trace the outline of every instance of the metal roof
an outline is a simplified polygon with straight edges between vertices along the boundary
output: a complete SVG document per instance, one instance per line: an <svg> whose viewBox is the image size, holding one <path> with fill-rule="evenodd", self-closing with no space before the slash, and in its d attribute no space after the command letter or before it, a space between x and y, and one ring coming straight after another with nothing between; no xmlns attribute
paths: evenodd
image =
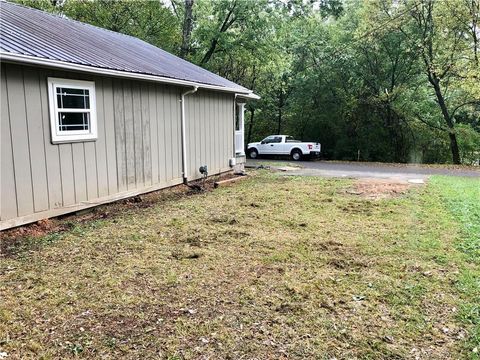
<svg viewBox="0 0 480 360"><path fill-rule="evenodd" d="M49 13L0 0L0 51L1 59L14 60L67 68L77 66L79 70L85 71L100 72L104 70L106 74L127 75L131 77L145 78L167 82L172 82L182 85L198 85L202 87L247 94L252 92L241 86L143 41L137 38L108 30Z"/></svg>

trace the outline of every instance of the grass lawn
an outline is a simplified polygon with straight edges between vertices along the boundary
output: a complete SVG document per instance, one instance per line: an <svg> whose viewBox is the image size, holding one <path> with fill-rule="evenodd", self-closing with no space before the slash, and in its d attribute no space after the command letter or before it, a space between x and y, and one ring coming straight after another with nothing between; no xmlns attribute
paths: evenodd
<svg viewBox="0 0 480 360"><path fill-rule="evenodd" d="M393 198L370 200L345 190L352 184L350 180L286 177L260 171L257 175L234 186L189 196L167 190L154 206L133 206L102 219L76 225L66 232L24 240L0 259L0 352L7 352L7 359L23 358L186 359L353 359L417 358L424 359L478 359L480 351L480 180L433 176L427 186L410 189L408 194Z"/></svg>

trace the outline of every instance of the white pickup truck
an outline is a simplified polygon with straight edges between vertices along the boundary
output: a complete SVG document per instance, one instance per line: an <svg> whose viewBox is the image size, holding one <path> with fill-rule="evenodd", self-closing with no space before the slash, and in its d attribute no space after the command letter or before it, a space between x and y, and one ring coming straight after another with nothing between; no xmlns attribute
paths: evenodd
<svg viewBox="0 0 480 360"><path fill-rule="evenodd" d="M303 142L296 140L292 137L287 135L272 135L267 137L260 142L250 143L247 146L247 153L250 158L254 159L261 155L289 155L293 160L297 161L302 159L302 157L310 156L319 156L321 149L320 143L308 142Z"/></svg>

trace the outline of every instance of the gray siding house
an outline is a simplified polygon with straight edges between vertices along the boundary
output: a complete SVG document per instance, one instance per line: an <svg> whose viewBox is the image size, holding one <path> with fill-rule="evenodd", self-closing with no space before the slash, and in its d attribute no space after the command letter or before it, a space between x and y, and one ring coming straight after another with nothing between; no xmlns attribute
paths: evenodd
<svg viewBox="0 0 480 360"><path fill-rule="evenodd" d="M179 184L200 178L199 166L207 165L209 175L225 172L244 160L243 127L243 109L245 100L259 98L249 90L135 38L36 10L2 1L0 5L1 118L0 230Z"/></svg>

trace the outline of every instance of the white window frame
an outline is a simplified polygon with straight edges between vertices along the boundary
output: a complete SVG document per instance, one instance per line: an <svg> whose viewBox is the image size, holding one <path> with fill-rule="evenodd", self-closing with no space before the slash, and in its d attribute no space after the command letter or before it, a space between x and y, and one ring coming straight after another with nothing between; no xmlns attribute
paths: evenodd
<svg viewBox="0 0 480 360"><path fill-rule="evenodd" d="M48 77L48 89L50 116L50 123L52 143L65 143L87 141L93 141L98 138L97 129L96 103L95 86L95 82L91 81L76 80L56 78L52 78ZM59 109L57 103L57 98L56 89L59 87L89 90L89 99L90 109ZM58 116L59 112L80 113L89 113L89 130L60 131L59 127L59 120Z"/></svg>

